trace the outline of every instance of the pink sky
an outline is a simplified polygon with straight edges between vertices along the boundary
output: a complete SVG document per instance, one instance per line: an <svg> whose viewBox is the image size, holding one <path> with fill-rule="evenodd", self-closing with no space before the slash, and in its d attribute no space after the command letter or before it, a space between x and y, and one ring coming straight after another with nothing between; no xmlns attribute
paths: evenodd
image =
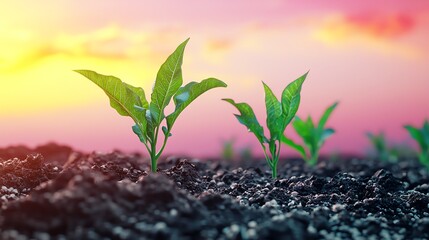
<svg viewBox="0 0 429 240"><path fill-rule="evenodd" d="M131 131L132 120L117 115L109 106L107 98L95 85L70 70L77 69L89 69L116 76L127 82L144 87L148 96L159 66L181 41L191 36L185 55L183 69L185 83L211 77L218 77L229 85L227 89L215 89L192 104L178 119L166 149L167 154L187 153L193 156L217 155L221 150L223 141L235 138L237 147L255 146L255 152L259 153L257 140L232 116L237 111L219 99L229 97L239 102L248 102L254 109L261 123L265 123L264 97L261 80L266 82L279 97L285 85L310 69L309 76L303 87L301 105L297 115L303 117L310 114L317 119L328 105L338 100L340 104L327 124L338 131L326 144L323 152L362 152L369 146L364 132L384 131L389 139L396 142L411 142L402 125L407 124L421 125L424 119L429 117L429 70L428 66L429 6L428 1L364 1L196 1L111 1L72 1L46 0L43 4L5 0L0 11L0 79L0 146L19 144L37 145L52 141L71 145L77 149L87 151L121 149L127 151L144 151L144 147ZM289 148L285 153L293 153Z"/></svg>

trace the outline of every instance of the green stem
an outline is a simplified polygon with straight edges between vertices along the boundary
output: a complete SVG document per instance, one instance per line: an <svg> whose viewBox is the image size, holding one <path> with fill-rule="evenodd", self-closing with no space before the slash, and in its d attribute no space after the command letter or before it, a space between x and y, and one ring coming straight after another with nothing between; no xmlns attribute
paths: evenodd
<svg viewBox="0 0 429 240"><path fill-rule="evenodd" d="M279 158L281 146L281 145L280 141L277 145L278 145L277 149L274 149L271 153L272 160L271 165L272 174L272 178L275 179L277 178L277 166Z"/></svg>
<svg viewBox="0 0 429 240"><path fill-rule="evenodd" d="M277 177L277 168L278 167L274 166L272 168L272 179L276 179Z"/></svg>
<svg viewBox="0 0 429 240"><path fill-rule="evenodd" d="M157 171L157 160L155 152L156 154L156 145L154 144L152 144L152 150L150 151L151 161L151 171L154 173L158 172Z"/></svg>
<svg viewBox="0 0 429 240"><path fill-rule="evenodd" d="M156 129L154 139L151 144L151 149L150 153L151 157L151 170L154 174L155 173L157 172L157 160L158 160L156 152L156 146L158 137L159 129L159 125Z"/></svg>
<svg viewBox="0 0 429 240"><path fill-rule="evenodd" d="M312 154L311 157L309 161L309 165L311 166L315 166L317 164L318 160L318 155L319 155L317 151L316 153Z"/></svg>
<svg viewBox="0 0 429 240"><path fill-rule="evenodd" d="M161 155L164 150L165 147L167 142L168 137L170 133L170 131L168 131L166 135L165 134L163 144L160 150L156 155L157 160Z"/></svg>

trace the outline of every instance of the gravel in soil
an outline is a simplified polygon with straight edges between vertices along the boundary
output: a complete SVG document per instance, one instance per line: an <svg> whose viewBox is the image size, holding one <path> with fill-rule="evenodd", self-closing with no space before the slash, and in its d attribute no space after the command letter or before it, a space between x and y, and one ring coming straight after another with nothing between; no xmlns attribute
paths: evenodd
<svg viewBox="0 0 429 240"><path fill-rule="evenodd" d="M313 239L429 239L429 175L427 170L421 167L416 159L402 159L396 163L385 163L372 159L361 159L354 157L345 157L339 160L322 159L316 168L309 168L301 159L286 159L279 162L279 179L273 181L263 159L237 163L231 162L171 157L159 164L159 174L149 174L148 160L138 154L127 154L119 152L86 154L71 151L66 147L51 144L48 152L54 153L45 158L40 154L23 156L26 152L0 148L0 239ZM6 157L1 152L14 152L20 158Z"/></svg>

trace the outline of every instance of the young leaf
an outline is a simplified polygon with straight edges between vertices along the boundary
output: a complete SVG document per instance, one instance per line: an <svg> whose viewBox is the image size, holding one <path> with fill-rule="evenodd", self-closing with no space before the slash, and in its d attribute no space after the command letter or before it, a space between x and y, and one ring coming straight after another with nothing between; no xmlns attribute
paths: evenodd
<svg viewBox="0 0 429 240"><path fill-rule="evenodd" d="M181 64L182 66L184 50L189 39L189 38L178 46L176 50L172 53L162 65L159 70L156 79L152 94L151 95L151 102L150 107L151 113L154 119L154 124L159 125L164 117L164 109L169 103L172 97L179 89L183 82Z"/></svg>
<svg viewBox="0 0 429 240"><path fill-rule="evenodd" d="M281 115L282 117L282 108L281 104L277 99L270 88L264 83L263 83L265 94L265 101L267 116L266 120L267 126L270 132L270 135L272 140L276 140L280 138L284 131L285 130L282 125L283 125Z"/></svg>
<svg viewBox="0 0 429 240"><path fill-rule="evenodd" d="M174 96L175 108L174 112L167 116L167 123L168 129L171 129L177 118L182 111L193 101L202 94L207 91L214 88L221 87L226 87L227 85L223 82L217 79L213 78L209 78L204 80L199 83L191 82L184 86L180 88Z"/></svg>
<svg viewBox="0 0 429 240"><path fill-rule="evenodd" d="M327 128L329 129L322 129L322 133L320 137L319 147L321 147L327 139L335 133L335 130L331 128Z"/></svg>
<svg viewBox="0 0 429 240"><path fill-rule="evenodd" d="M146 138L142 131L138 125L134 125L132 128L133 132L137 135L142 143L146 143Z"/></svg>
<svg viewBox="0 0 429 240"><path fill-rule="evenodd" d="M147 110L146 113L145 118L147 122L146 133L148 137L151 141L154 141L155 135L154 129L155 131L155 125L153 116L150 110Z"/></svg>
<svg viewBox="0 0 429 240"><path fill-rule="evenodd" d="M230 99L221 99L223 100L230 103L238 109L241 115L235 115L239 122L247 127L249 131L254 133L260 143L263 143L268 141L264 135L264 132L262 127L257 120L253 110L247 103L235 103L234 100Z"/></svg>
<svg viewBox="0 0 429 240"><path fill-rule="evenodd" d="M405 127L409 133L417 142L422 150L424 150L428 148L428 147L423 136L423 135L420 130L412 126L408 125L405 126Z"/></svg>
<svg viewBox="0 0 429 240"><path fill-rule="evenodd" d="M303 146L296 143L291 139L287 138L286 136L282 135L281 140L282 143L284 143L289 146L296 150L304 159L307 159L306 153L304 148Z"/></svg>
<svg viewBox="0 0 429 240"><path fill-rule="evenodd" d="M111 107L115 109L120 115L124 116L128 116L132 118L136 123L142 123L145 121L144 117L144 113L134 108L135 105L142 106L142 101L141 103L142 95L137 95L132 89L136 89L130 85L123 82L119 79L113 76L102 75L90 70L74 70L84 76L90 80L103 89L106 94L109 98ZM141 90L140 94L144 94L143 90Z"/></svg>
<svg viewBox="0 0 429 240"><path fill-rule="evenodd" d="M307 122L306 122L302 120L297 116L296 116L294 121L292 124L293 127L298 135L302 138L306 145L307 145L311 144L313 140L312 139L311 128L308 127Z"/></svg>
<svg viewBox="0 0 429 240"><path fill-rule="evenodd" d="M282 105L283 113L284 111L286 117L285 122L284 121L286 127L287 126L293 118L295 115L298 109L300 102L300 93L302 85L306 78L308 74L308 71L307 73L297 79L288 85L284 90L282 94Z"/></svg>
<svg viewBox="0 0 429 240"><path fill-rule="evenodd" d="M336 106L337 102L328 108L324 113L319 122L317 129L312 118L309 115L306 121L301 120L297 115L293 124L294 129L301 138L303 142L303 146L301 144L299 149L294 142L286 141L285 143L301 153L304 152L309 154L309 157L303 157L309 164L314 166L317 162L320 150L327 138L329 138L335 132L332 128L326 129L323 128L330 115Z"/></svg>
<svg viewBox="0 0 429 240"><path fill-rule="evenodd" d="M320 130L322 130L324 127L331 114L338 104L338 102L335 102L335 103L326 109L326 110L319 121L318 128Z"/></svg>

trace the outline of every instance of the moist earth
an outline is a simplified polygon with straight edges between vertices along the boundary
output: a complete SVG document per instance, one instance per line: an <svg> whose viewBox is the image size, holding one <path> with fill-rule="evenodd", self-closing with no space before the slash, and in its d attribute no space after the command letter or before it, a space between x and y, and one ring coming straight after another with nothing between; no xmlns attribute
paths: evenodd
<svg viewBox="0 0 429 240"><path fill-rule="evenodd" d="M316 167L309 167L300 159L282 159L279 163L279 178L274 181L263 159L252 159L233 161L171 157L160 161L158 174L149 173L149 161L146 156L115 151L108 153L95 152L87 154L74 151L69 147L52 144L32 149L21 146L0 149L0 239L212 239L416 239L429 239L429 173L413 158L405 158L393 163L383 162L377 159L347 156L338 159L321 159Z"/></svg>

